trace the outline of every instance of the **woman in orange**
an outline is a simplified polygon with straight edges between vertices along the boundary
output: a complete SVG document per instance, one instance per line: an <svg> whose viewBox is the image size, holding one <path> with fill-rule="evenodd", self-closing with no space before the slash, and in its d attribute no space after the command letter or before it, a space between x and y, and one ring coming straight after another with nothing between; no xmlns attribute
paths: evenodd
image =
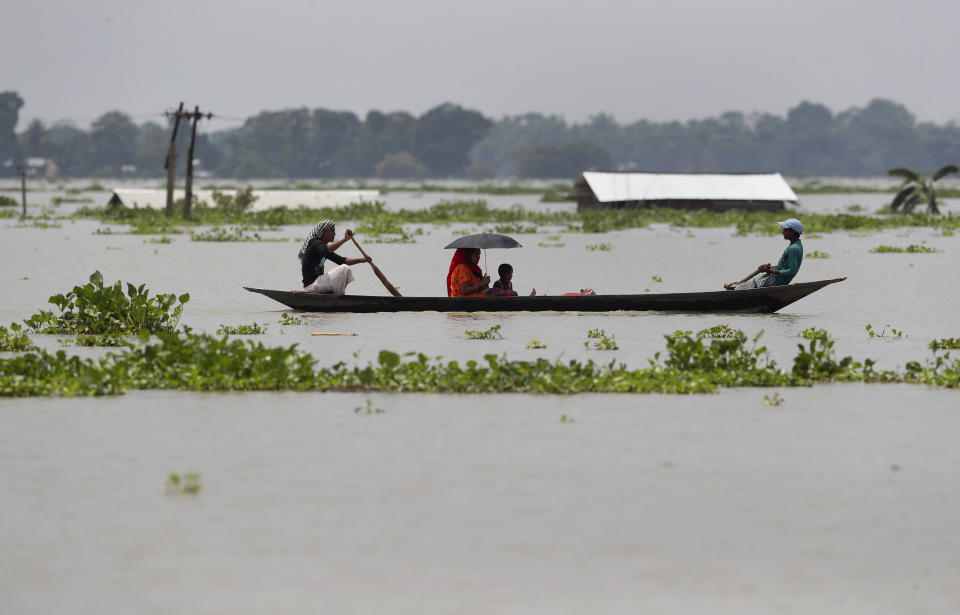
<svg viewBox="0 0 960 615"><path fill-rule="evenodd" d="M480 249L458 248L452 258L447 279L447 291L449 297L476 297L485 296L484 290L488 287L490 280L489 276L485 276L478 265L480 257Z"/></svg>

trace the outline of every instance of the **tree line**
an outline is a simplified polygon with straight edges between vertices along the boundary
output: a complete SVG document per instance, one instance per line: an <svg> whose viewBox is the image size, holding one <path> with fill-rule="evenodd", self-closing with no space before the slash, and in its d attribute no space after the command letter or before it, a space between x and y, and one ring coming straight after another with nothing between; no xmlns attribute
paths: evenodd
<svg viewBox="0 0 960 615"><path fill-rule="evenodd" d="M960 126L953 122L942 124L919 122L907 108L893 100L879 99L835 114L824 105L804 101L789 110L785 117L767 113L728 112L713 118L686 121L618 123L611 115L599 114L582 123L569 123L561 116L532 113L495 119L451 103L443 103L418 117L406 112L371 111L362 118L351 112L304 108L261 112L236 128L199 134L196 148L197 168L221 177L250 178L457 178L486 179L498 177L572 178L589 169L661 172L779 172L792 176L881 176L891 167L933 169L960 160ZM157 120L136 124L130 116L116 110L103 114L86 131L66 123L46 124L36 119L17 133L18 114L24 103L16 92L1 92L0 97L0 174L10 176L29 158L49 175L72 177L162 176L171 125ZM178 136L179 161L186 155L187 130Z"/></svg>

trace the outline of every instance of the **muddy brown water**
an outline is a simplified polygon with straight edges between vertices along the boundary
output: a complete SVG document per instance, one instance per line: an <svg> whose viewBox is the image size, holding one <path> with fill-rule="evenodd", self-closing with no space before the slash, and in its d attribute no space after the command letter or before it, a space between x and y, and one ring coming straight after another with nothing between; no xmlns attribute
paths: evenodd
<svg viewBox="0 0 960 615"><path fill-rule="evenodd" d="M953 477L960 458L953 440L960 424L956 391L901 385L831 385L779 390L739 389L706 396L367 395L338 393L206 394L146 391L105 399L24 399L0 401L0 602L15 613L197 612L581 613L586 612L854 613L953 612L959 602L960 492ZM373 360L382 348L467 360L492 352L514 358L590 358L641 366L663 347L663 334L724 323L757 335L787 367L803 329L814 326L832 331L839 351L892 368L929 356L929 340L960 335L955 264L960 240L929 229L864 234L833 233L805 239L805 251L829 252L830 259L805 259L798 280L849 277L773 315L694 315L649 313L302 315L308 326L280 327L282 306L241 289L243 285L293 289L298 280L297 242L307 229L290 227L260 235L288 239L277 243L203 243L176 234L170 244L144 244L145 236L92 234L97 223L64 221L60 228L17 228L15 220L0 220L0 324L23 319L98 268L107 280L143 281L153 291L192 293L182 322L207 333L224 324L269 323L265 344L299 344L326 363ZM709 290L779 256L786 242L776 236L733 237L732 230L655 227L594 235L558 233L553 229L518 236L524 249L487 252L488 268L510 261L518 288L554 294L586 286L605 292ZM466 225L427 226L415 244L363 244L404 294L440 294L450 254L441 247ZM196 498L163 493L169 472L200 471L204 488ZM838 209L882 195L803 197L810 211ZM620 351L584 350L587 330L599 327L616 337ZM941 250L933 254L870 254L873 246L921 243ZM359 266L352 294L385 294L372 272ZM463 331L501 325L501 341L468 341ZM431 204L442 197L391 192L387 206L411 207L403 199ZM868 338L867 324L903 330L903 338ZM503 197L497 206L535 206L535 197ZM356 337L313 337L313 331L357 333ZM586 245L612 243L612 251L588 251ZM763 402L775 393L785 401L777 407ZM525 349L536 338L546 350ZM40 342L57 349L56 337Z"/></svg>

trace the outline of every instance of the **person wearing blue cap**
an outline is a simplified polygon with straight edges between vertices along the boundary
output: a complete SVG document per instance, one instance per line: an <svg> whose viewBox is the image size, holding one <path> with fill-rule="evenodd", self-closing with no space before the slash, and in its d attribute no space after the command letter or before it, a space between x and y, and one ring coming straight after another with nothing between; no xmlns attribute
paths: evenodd
<svg viewBox="0 0 960 615"><path fill-rule="evenodd" d="M777 223L783 232L783 238L790 242L777 264L774 268L770 263L762 264L753 272L740 281L723 285L726 290L740 290L789 284L796 275L802 262L803 254L803 249L800 238L804 228L802 222L795 218L791 218Z"/></svg>

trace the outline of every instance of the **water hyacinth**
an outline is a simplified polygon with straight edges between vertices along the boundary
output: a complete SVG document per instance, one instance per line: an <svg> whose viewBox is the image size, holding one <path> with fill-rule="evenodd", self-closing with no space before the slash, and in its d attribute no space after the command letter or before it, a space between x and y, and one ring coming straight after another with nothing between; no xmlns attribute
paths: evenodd
<svg viewBox="0 0 960 615"><path fill-rule="evenodd" d="M42 310L24 321L29 328L38 333L50 334L121 335L136 335L146 331L152 333L176 330L184 305L191 298L187 292L178 296L171 294L159 294L151 297L143 284L137 287L127 282L125 293L119 280L110 286L105 286L101 272L96 271L89 277L89 284L75 286L70 293L53 295L47 301L59 308L59 314Z"/></svg>

